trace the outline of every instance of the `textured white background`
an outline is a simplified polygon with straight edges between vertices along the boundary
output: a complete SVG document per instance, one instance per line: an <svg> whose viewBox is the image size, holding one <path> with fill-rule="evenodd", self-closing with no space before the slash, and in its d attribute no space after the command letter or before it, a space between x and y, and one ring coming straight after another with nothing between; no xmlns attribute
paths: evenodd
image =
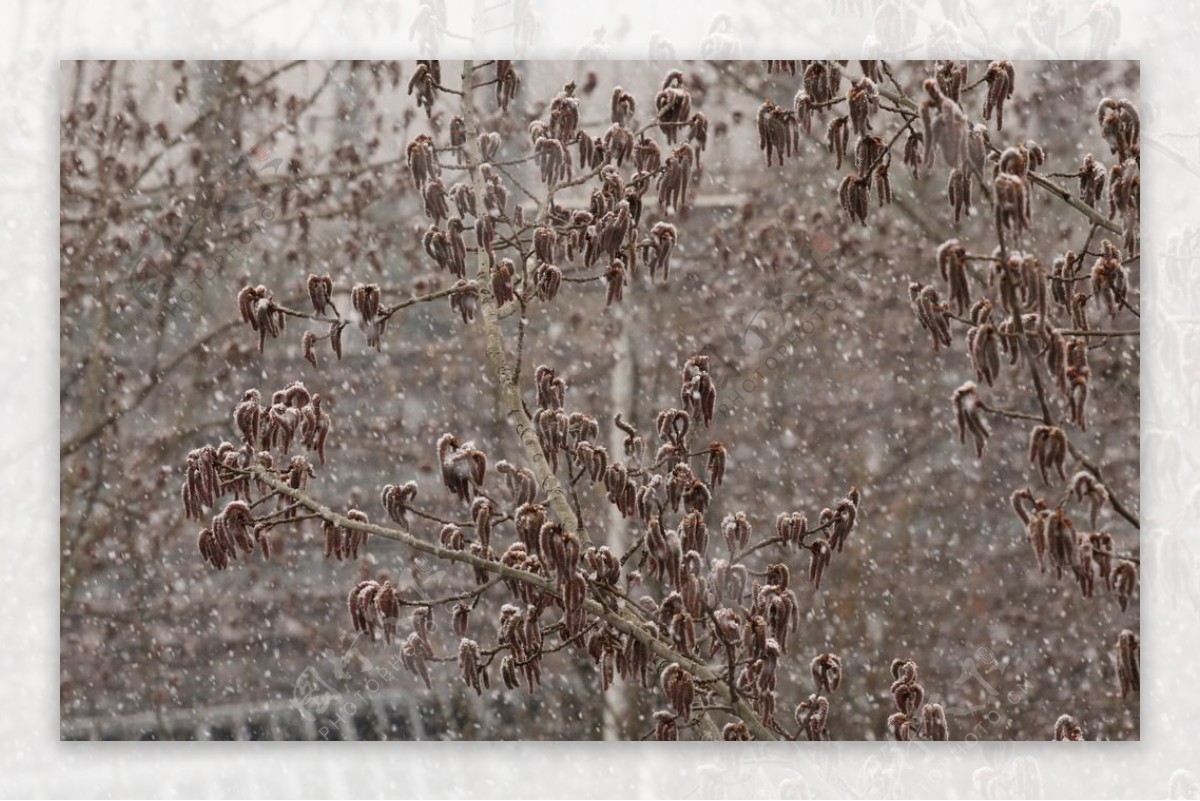
<svg viewBox="0 0 1200 801"><path fill-rule="evenodd" d="M9 796L500 796L778 796L796 792L822 797L972 797L1034 794L1049 797L1189 797L1200 790L1200 647L1200 562L1196 542L1200 503L1200 351L1200 255L1192 227L1200 207L1200 109L1197 102L1200 11L1192 3L1062 0L1067 31L1055 53L1028 44L1021 32L1030 2L971 3L975 15L960 31L946 25L940 0L918 0L918 42L904 57L1141 58L1144 129L1143 384L1143 678L1141 743L1088 744L780 744L732 747L719 744L358 744L351 746L274 743L83 744L58 742L58 467L57 252L58 60L64 58L394 58L514 55L512 29L488 30L513 18L506 0L449 2L444 34L413 24L425 14L421 3L250 0L195 2L23 0L0 5L0 265L0 376L0 498L5 534L0 560L0 793ZM627 0L591 4L526 0L525 57L647 59L665 41L678 57L857 57L892 38L889 21L856 11L856 0L653 3ZM1119 38L1106 52L1096 50L1086 23L1091 13L1120 11Z"/></svg>

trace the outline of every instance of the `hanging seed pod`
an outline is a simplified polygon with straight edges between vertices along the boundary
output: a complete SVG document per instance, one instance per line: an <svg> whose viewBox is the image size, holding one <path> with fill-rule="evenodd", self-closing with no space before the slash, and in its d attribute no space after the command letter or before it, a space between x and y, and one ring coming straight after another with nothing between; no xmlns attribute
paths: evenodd
<svg viewBox="0 0 1200 801"><path fill-rule="evenodd" d="M464 324L472 323L478 306L478 291L473 283L463 280L458 280L452 288L453 292L450 296L450 305L453 310L459 313Z"/></svg>
<svg viewBox="0 0 1200 801"><path fill-rule="evenodd" d="M407 510L417 495L418 489L415 482L411 481L399 486L390 484L386 485L381 492L381 500L386 512L393 521L397 523L402 530L408 531Z"/></svg>
<svg viewBox="0 0 1200 801"><path fill-rule="evenodd" d="M1001 231L1010 231L1020 234L1030 226L1030 198L1027 180L1001 171L995 178L993 188L994 193L997 224Z"/></svg>
<svg viewBox="0 0 1200 801"><path fill-rule="evenodd" d="M949 202L954 211L954 221L957 226L963 215L970 216L971 198L971 184L970 177L962 171L956 168L950 172L947 188Z"/></svg>
<svg viewBox="0 0 1200 801"><path fill-rule="evenodd" d="M418 188L423 188L428 181L441 177L441 168L437 158L435 143L431 137L425 134L420 134L407 146L407 165Z"/></svg>
<svg viewBox="0 0 1200 801"><path fill-rule="evenodd" d="M423 60L417 62L417 66L409 82L407 93L410 97L415 94L418 108L424 107L428 116L432 116L432 105L439 91L440 81L440 62L435 60Z"/></svg>
<svg viewBox="0 0 1200 801"><path fill-rule="evenodd" d="M946 163L953 168L960 167L966 154L972 124L960 107L957 101L943 93L934 79L927 79L923 85L928 97L921 105L922 133L925 144L925 167L933 166L935 153L940 150Z"/></svg>
<svg viewBox="0 0 1200 801"><path fill-rule="evenodd" d="M434 178L425 184L422 194L425 215L437 223L449 216L449 209L446 190L440 178Z"/></svg>
<svg viewBox="0 0 1200 801"><path fill-rule="evenodd" d="M898 710L911 720L915 717L924 700L925 694L923 686L914 679L906 679L902 677L895 681L891 687L890 692Z"/></svg>
<svg viewBox="0 0 1200 801"><path fill-rule="evenodd" d="M567 142L574 138L579 121L579 100L574 94L576 86L573 81L564 86L551 102L550 109L549 135L562 142Z"/></svg>
<svg viewBox="0 0 1200 801"><path fill-rule="evenodd" d="M968 72L968 62L959 63L953 60L937 60L935 67L935 80L940 92L958 104L962 87L967 84Z"/></svg>
<svg viewBox="0 0 1200 801"><path fill-rule="evenodd" d="M324 315L329 306L332 293L332 279L330 275L319 275L310 274L307 279L307 290L316 315Z"/></svg>
<svg viewBox="0 0 1200 801"><path fill-rule="evenodd" d="M699 170L701 166L701 154L707 147L709 132L709 125L707 117L702 113L698 112L693 115L688 127L688 142L695 142L696 165Z"/></svg>
<svg viewBox="0 0 1200 801"><path fill-rule="evenodd" d="M971 306L970 292L967 271L967 257L966 250L957 239L951 239L942 243L937 250L937 262L941 276L948 284L949 303L960 315L966 313Z"/></svg>
<svg viewBox="0 0 1200 801"><path fill-rule="evenodd" d="M919 177L919 170L925 159L925 144L924 135L918 131L910 131L905 143L902 161L903 165L909 168L913 181Z"/></svg>
<svg viewBox="0 0 1200 801"><path fill-rule="evenodd" d="M1115 99L1106 96L1100 103L1097 110L1097 118L1103 136L1110 146L1112 153L1118 156L1119 161L1123 162L1140 153L1140 116L1136 107L1126 99Z"/></svg>
<svg viewBox="0 0 1200 801"><path fill-rule="evenodd" d="M501 662L501 675L507 689L511 690L520 687L520 681L513 656L509 655L503 658Z"/></svg>
<svg viewBox="0 0 1200 801"><path fill-rule="evenodd" d="M834 91L832 85L830 65L823 61L815 61L809 63L804 72L803 81L804 89L815 102L821 104L828 103L833 97Z"/></svg>
<svg viewBox="0 0 1200 801"><path fill-rule="evenodd" d="M1109 499L1107 488L1095 478L1092 474L1085 471L1079 471L1070 479L1070 491L1077 501L1087 500L1090 505L1089 519L1092 528L1096 527L1100 510Z"/></svg>
<svg viewBox="0 0 1200 801"><path fill-rule="evenodd" d="M857 515L856 507L848 501L844 500L838 504L832 516L832 527L829 537L830 546L838 552L842 552L845 544L856 523Z"/></svg>
<svg viewBox="0 0 1200 801"><path fill-rule="evenodd" d="M1133 692L1140 692L1140 638L1133 632L1127 629L1121 632L1118 638L1116 659L1119 683L1123 699Z"/></svg>
<svg viewBox="0 0 1200 801"><path fill-rule="evenodd" d="M1138 569L1136 564L1129 560L1122 559L1113 570L1113 577L1112 586L1122 612L1127 611L1129 602L1138 582Z"/></svg>
<svg viewBox="0 0 1200 801"><path fill-rule="evenodd" d="M1048 546L1047 524L1051 513L1043 508L1036 510L1034 514L1030 515L1024 511L1023 507L1014 501L1014 505L1026 522L1026 536L1032 547L1039 564L1040 571L1045 573L1045 556ZM1039 502L1040 506L1044 506L1044 502Z"/></svg>
<svg viewBox="0 0 1200 801"><path fill-rule="evenodd" d="M1050 513L1045 519L1047 547L1051 564L1055 568L1056 579L1061 579L1066 572L1074 573L1080 564L1079 543L1073 524L1060 508Z"/></svg>
<svg viewBox="0 0 1200 801"><path fill-rule="evenodd" d="M347 605L354 631L366 633L373 639L374 616L376 611L373 605L374 598L380 587L379 582L368 580L360 582L353 587L347 597Z"/></svg>
<svg viewBox="0 0 1200 801"><path fill-rule="evenodd" d="M238 293L238 304L242 320L249 324L253 330L259 332L259 352L263 351L266 337L277 338L282 334L285 328L285 316L265 286L261 285L256 287L246 286Z"/></svg>
<svg viewBox="0 0 1200 801"><path fill-rule="evenodd" d="M448 433L442 435L437 442L438 455L444 486L464 503L471 501L476 487L482 485L486 475L487 463L486 455L473 447L473 443L460 443L457 437Z"/></svg>
<svg viewBox="0 0 1200 801"><path fill-rule="evenodd" d="M888 719L888 735L890 740L901 742L906 742L915 739L915 733L910 725L908 718L904 713L894 713Z"/></svg>
<svg viewBox="0 0 1200 801"><path fill-rule="evenodd" d="M993 110L996 114L997 130L1002 130L1004 103L1012 97L1014 80L1014 69L1010 61L993 61L989 65L984 78L987 85L982 114L984 120L990 120Z"/></svg>
<svg viewBox="0 0 1200 801"><path fill-rule="evenodd" d="M759 148L766 156L768 168L774 161L782 167L785 157L789 158L799 150L799 129L797 123L797 115L794 111L778 106L767 98L760 107L756 115L756 126L758 134Z"/></svg>
<svg viewBox="0 0 1200 801"><path fill-rule="evenodd" d="M826 138L829 151L834 154L836 159L835 170L840 170L848 148L850 131L848 115L832 118L827 130Z"/></svg>
<svg viewBox="0 0 1200 801"><path fill-rule="evenodd" d="M694 356L686 362L682 371L682 378L680 394L681 402L686 412L693 416L699 415L707 428L711 423L715 406L716 388L712 378L708 371L710 362L708 356Z"/></svg>
<svg viewBox="0 0 1200 801"><path fill-rule="evenodd" d="M534 149L534 159L540 170L541 181L548 187L569 179L571 174L571 165L570 154L563 142L558 139L547 136L537 140Z"/></svg>
<svg viewBox="0 0 1200 801"><path fill-rule="evenodd" d="M660 686L675 710L676 715L686 720L690 717L695 695L695 685L691 674L682 668L679 663L673 662L664 669L660 678Z"/></svg>
<svg viewBox="0 0 1200 801"><path fill-rule="evenodd" d="M468 630L469 618L471 607L461 602L456 602L452 610L452 628L455 635L460 638L465 637Z"/></svg>
<svg viewBox="0 0 1200 801"><path fill-rule="evenodd" d="M978 379L991 386L999 375L1000 365L999 337L994 326L988 323L970 328L968 333L967 342L968 351Z"/></svg>
<svg viewBox="0 0 1200 801"><path fill-rule="evenodd" d="M879 111L879 95L874 81L865 76L860 79L852 82L846 96L851 124L856 135L865 136L871 131L870 117Z"/></svg>
<svg viewBox="0 0 1200 801"><path fill-rule="evenodd" d="M343 554L350 559L357 560L361 548L365 546L369 536L368 532L357 528L345 529L344 536ZM357 523L365 524L369 523L368 516L360 510L352 509L346 512L346 518Z"/></svg>
<svg viewBox="0 0 1200 801"><path fill-rule="evenodd" d="M684 84L682 71L672 70L665 78L662 89L655 98L656 117L660 129L670 145L676 144L680 127L691 117L691 96Z"/></svg>
<svg viewBox="0 0 1200 801"><path fill-rule="evenodd" d="M839 187L839 203L851 222L860 222L865 226L870 207L870 176L860 176L851 174L844 177Z"/></svg>
<svg viewBox="0 0 1200 801"><path fill-rule="evenodd" d="M836 692L840 685L842 677L842 664L840 658L834 654L828 653L819 655L813 659L810 665L813 680L819 692Z"/></svg>
<svg viewBox="0 0 1200 801"><path fill-rule="evenodd" d="M926 738L933 741L949 741L948 723L944 707L940 704L932 703L924 706L922 711L923 727L923 733Z"/></svg>
<svg viewBox="0 0 1200 801"><path fill-rule="evenodd" d="M496 471L504 477L513 502L517 506L532 504L536 497L537 491L537 483L534 474L527 468L517 468L503 460L496 464Z"/></svg>
<svg viewBox="0 0 1200 801"><path fill-rule="evenodd" d="M826 539L818 539L808 546L810 553L809 577L815 589L819 590L823 574L830 562L833 550Z"/></svg>
<svg viewBox="0 0 1200 801"><path fill-rule="evenodd" d="M1128 271L1121 263L1120 252L1107 239L1101 243L1101 255L1094 264L1091 273L1091 285L1092 295L1102 300L1110 315L1115 316L1122 307L1127 305Z"/></svg>
<svg viewBox="0 0 1200 801"><path fill-rule="evenodd" d="M543 263L538 266L535 276L535 285L537 297L541 300L549 302L556 297L562 282L562 271L556 266L549 263Z"/></svg>
<svg viewBox="0 0 1200 801"><path fill-rule="evenodd" d="M614 88L611 101L611 122L624 126L629 126L636 111L636 101L633 96L618 86Z"/></svg>
<svg viewBox="0 0 1200 801"><path fill-rule="evenodd" d="M670 264L670 258L677 240L677 233L674 225L666 222L659 222L652 227L649 238L643 241L640 245L643 252L642 259L648 264L652 281L656 276L661 269L664 282L669 278Z"/></svg>
<svg viewBox="0 0 1200 801"><path fill-rule="evenodd" d="M797 706L794 712L794 719L809 741L819 741L827 739L827 725L829 704L826 698L814 694Z"/></svg>
<svg viewBox="0 0 1200 801"><path fill-rule="evenodd" d="M1064 482L1068 478L1065 468L1065 460L1068 453L1068 444L1066 434L1061 428L1043 425L1035 427L1031 433L1029 448L1029 461L1037 467L1044 484L1049 484L1049 474L1052 469Z"/></svg>
<svg viewBox="0 0 1200 801"><path fill-rule="evenodd" d="M217 570L225 570L229 563L229 557L225 550L217 543L213 530L205 527L199 534L197 545L202 559L210 564Z"/></svg>
<svg viewBox="0 0 1200 801"><path fill-rule="evenodd" d="M676 713L669 711L658 711L654 713L655 729L655 739L658 741L678 741L678 730L676 722Z"/></svg>
<svg viewBox="0 0 1200 801"><path fill-rule="evenodd" d="M731 556L738 553L747 547L751 533L751 526L745 512L738 512L735 514L726 516L722 522L722 532Z"/></svg>
<svg viewBox="0 0 1200 801"><path fill-rule="evenodd" d="M1079 188L1079 196L1088 206L1095 208L1103 195L1106 183L1107 173L1103 165L1095 161L1093 156L1090 152L1085 158L1078 172Z"/></svg>
<svg viewBox="0 0 1200 801"><path fill-rule="evenodd" d="M620 303L623 298L623 291L626 284L625 264L621 259L616 259L611 262L604 275L606 286L606 307L610 306L615 302Z"/></svg>
<svg viewBox="0 0 1200 801"><path fill-rule="evenodd" d="M502 111L506 112L521 83L520 77L514 68L511 60L497 60L495 84L496 88L496 103Z"/></svg>
<svg viewBox="0 0 1200 801"><path fill-rule="evenodd" d="M947 303L943 302L935 288L914 282L909 285L910 305L922 327L930 332L935 352L942 347L949 347L951 343Z"/></svg>
<svg viewBox="0 0 1200 801"><path fill-rule="evenodd" d="M671 155L666 159L657 183L659 204L666 209L673 208L677 211L685 204L690 184L691 171L695 160L694 151L690 144L684 143L673 150Z"/></svg>

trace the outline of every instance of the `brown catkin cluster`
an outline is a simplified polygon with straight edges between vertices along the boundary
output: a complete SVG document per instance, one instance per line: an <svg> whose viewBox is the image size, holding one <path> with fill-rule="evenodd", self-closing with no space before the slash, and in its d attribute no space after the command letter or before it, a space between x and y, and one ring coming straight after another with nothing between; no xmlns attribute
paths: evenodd
<svg viewBox="0 0 1200 801"><path fill-rule="evenodd" d="M1057 474L1060 479L1065 481L1067 477L1065 462L1068 453L1066 433L1059 427L1041 425L1034 428L1031 432L1028 453L1029 462L1037 467L1043 483L1049 485L1051 472Z"/></svg>
<svg viewBox="0 0 1200 801"><path fill-rule="evenodd" d="M1098 588L1103 588L1115 597L1122 612L1126 611L1138 580L1137 563L1114 553L1114 536L1104 531L1083 532L1077 529L1062 507L1051 508L1045 499L1035 497L1028 487L1012 493L1011 505L1025 527L1025 534L1042 572L1046 572L1047 557L1057 579L1069 574L1078 584L1084 598L1092 598ZM1090 474L1080 473L1071 480L1071 489L1063 502L1073 495L1077 498L1091 497L1091 521L1094 529L1099 508L1108 500L1107 491Z"/></svg>
<svg viewBox="0 0 1200 801"><path fill-rule="evenodd" d="M919 681L917 664L913 660L895 659L891 665L891 674L894 680L889 691L898 711L888 718L887 728L889 738L901 742L919 740L946 741L950 739L945 709L938 703L925 703L926 694L924 686Z"/></svg>
<svg viewBox="0 0 1200 801"><path fill-rule="evenodd" d="M685 411L694 418L698 416L703 422L706 428L711 425L715 408L716 386L709 372L710 362L708 355L690 357L683 367L680 394L680 399Z"/></svg>
<svg viewBox="0 0 1200 801"><path fill-rule="evenodd" d="M469 503L478 487L483 484L487 471L487 458L483 451L475 448L472 442L463 443L454 435L447 433L438 438L437 450L443 484L449 492L462 502Z"/></svg>
<svg viewBox="0 0 1200 801"><path fill-rule="evenodd" d="M1084 738L1083 733L1083 729L1075 718L1068 714L1063 714L1055 722L1053 733L1053 741L1082 741Z"/></svg>
<svg viewBox="0 0 1200 801"><path fill-rule="evenodd" d="M390 519L405 531L409 531L409 525L407 513L418 493L418 488L416 482L410 481L402 485L386 484L381 491L381 502Z"/></svg>
<svg viewBox="0 0 1200 801"><path fill-rule="evenodd" d="M347 596L347 603L354 631L365 633L373 640L377 631L381 631L387 644L391 644L395 638L400 609L400 601L396 589L390 581L364 580L355 585Z"/></svg>
<svg viewBox="0 0 1200 801"><path fill-rule="evenodd" d="M276 338L282 334L285 328L286 315L282 308L276 304L267 287L260 285L256 287L246 286L239 292L237 300L241 317L244 322L250 325L253 330L259 333L259 351L262 352L267 337Z"/></svg>
<svg viewBox="0 0 1200 801"><path fill-rule="evenodd" d="M661 90L656 96L654 104L660 128L669 144L676 145L681 127L687 122L691 113L691 94L684 84L682 70L671 70L665 78Z"/></svg>
<svg viewBox="0 0 1200 801"><path fill-rule="evenodd" d="M948 313L949 305L941 299L940 295L934 287L924 285L918 282L912 282L909 286L910 305L922 327L930 333L935 351L943 347L949 347L951 340Z"/></svg>
<svg viewBox="0 0 1200 801"><path fill-rule="evenodd" d="M768 168L774 163L782 166L785 158L790 158L799 152L800 127L797 123L797 111L779 106L767 98L760 107L756 115L756 124L759 148L765 155Z"/></svg>

